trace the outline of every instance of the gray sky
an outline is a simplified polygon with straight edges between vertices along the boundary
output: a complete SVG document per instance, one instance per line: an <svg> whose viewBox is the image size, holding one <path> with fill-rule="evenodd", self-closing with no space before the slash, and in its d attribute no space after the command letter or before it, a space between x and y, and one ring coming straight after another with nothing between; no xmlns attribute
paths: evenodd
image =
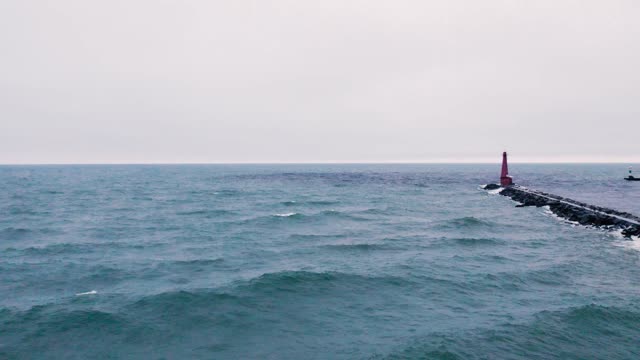
<svg viewBox="0 0 640 360"><path fill-rule="evenodd" d="M95 0L5 0L0 3L0 163L261 162L498 161L503 148L510 151L513 161L640 161L640 3L636 0L531 1L425 0L220 1L212 0Z"/></svg>

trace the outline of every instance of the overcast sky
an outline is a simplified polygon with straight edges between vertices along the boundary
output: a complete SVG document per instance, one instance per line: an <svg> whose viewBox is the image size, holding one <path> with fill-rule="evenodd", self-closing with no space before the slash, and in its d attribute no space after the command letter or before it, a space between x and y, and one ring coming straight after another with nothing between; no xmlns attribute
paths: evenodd
<svg viewBox="0 0 640 360"><path fill-rule="evenodd" d="M509 150L513 161L609 161L640 162L640 2L636 0L531 1L425 0L324 0L320 1L280 0L139 0L69 1L5 0L0 2L0 163L341 162L499 161L502 150Z"/></svg>

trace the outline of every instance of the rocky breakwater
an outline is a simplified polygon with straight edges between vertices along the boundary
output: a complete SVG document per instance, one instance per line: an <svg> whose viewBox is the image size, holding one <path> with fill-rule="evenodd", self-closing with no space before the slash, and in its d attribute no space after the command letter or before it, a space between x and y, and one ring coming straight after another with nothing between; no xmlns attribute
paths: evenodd
<svg viewBox="0 0 640 360"><path fill-rule="evenodd" d="M566 198L514 185L507 187L500 191L501 195L506 196L519 203L516 207L534 206L539 207L548 206L551 212L564 219L584 225L610 229L620 229L625 237L640 236L640 218L632 214L592 205ZM496 189L496 184L490 184L484 188L488 190Z"/></svg>

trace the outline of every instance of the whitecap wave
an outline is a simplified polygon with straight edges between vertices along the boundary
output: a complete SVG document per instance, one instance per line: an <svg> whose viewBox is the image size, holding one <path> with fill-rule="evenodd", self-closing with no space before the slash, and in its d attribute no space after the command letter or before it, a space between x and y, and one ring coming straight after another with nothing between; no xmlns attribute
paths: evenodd
<svg viewBox="0 0 640 360"><path fill-rule="evenodd" d="M280 217L289 217L297 215L297 213L293 212L289 213L276 214L273 216Z"/></svg>
<svg viewBox="0 0 640 360"><path fill-rule="evenodd" d="M636 251L640 251L640 237L633 236L629 237L625 237L623 234L623 230L619 229L616 229L611 232L617 240L613 243L617 246Z"/></svg>
<svg viewBox="0 0 640 360"><path fill-rule="evenodd" d="M492 190L485 190L485 186L487 186L487 184L483 184L477 187L479 188L477 189L485 191L489 194L492 195L496 195L500 194L501 191L505 189L502 187Z"/></svg>
<svg viewBox="0 0 640 360"><path fill-rule="evenodd" d="M92 291L80 293L77 293L76 296L78 296L93 295L97 294L97 291L96 290L92 290Z"/></svg>
<svg viewBox="0 0 640 360"><path fill-rule="evenodd" d="M581 226L588 228L599 229L608 230L604 227L599 228L589 225L583 225L576 221L573 221L558 215L554 213L551 209L549 205L546 205L541 208L544 210L542 213L544 215L554 219L560 222L571 225L572 227Z"/></svg>

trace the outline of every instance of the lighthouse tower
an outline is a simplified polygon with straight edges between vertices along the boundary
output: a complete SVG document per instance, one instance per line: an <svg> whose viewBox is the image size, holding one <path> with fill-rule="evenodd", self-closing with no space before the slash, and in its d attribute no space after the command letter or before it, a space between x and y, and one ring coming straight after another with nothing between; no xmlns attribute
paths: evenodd
<svg viewBox="0 0 640 360"><path fill-rule="evenodd" d="M502 170L501 172L500 183L502 187L506 187L511 185L513 184L513 180L512 179L508 174L508 170L507 153L503 152Z"/></svg>

